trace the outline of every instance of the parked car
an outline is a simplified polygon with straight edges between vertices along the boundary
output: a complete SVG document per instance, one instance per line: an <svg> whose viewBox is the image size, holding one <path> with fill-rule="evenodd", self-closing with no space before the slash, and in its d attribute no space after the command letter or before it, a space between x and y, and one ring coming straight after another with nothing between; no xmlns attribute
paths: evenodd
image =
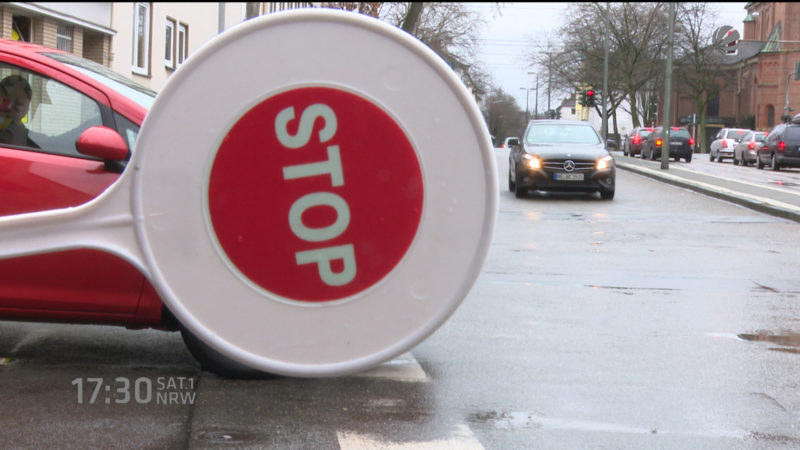
<svg viewBox="0 0 800 450"><path fill-rule="evenodd" d="M517 137L507 137L504 141L502 145L503 150L504 149L508 149L513 145L519 145L519 138Z"/></svg>
<svg viewBox="0 0 800 450"><path fill-rule="evenodd" d="M768 165L771 169L776 171L785 167L800 167L800 114L796 114L793 118L790 123L783 123L776 126L770 132L765 139L764 144L758 149L756 162L757 168L762 169Z"/></svg>
<svg viewBox="0 0 800 450"><path fill-rule="evenodd" d="M131 156L143 120L156 95L153 91L134 83L99 64L56 49L10 40L0 40L0 207L0 216L78 206L95 198L119 178ZM224 376L254 377L263 375L227 358L206 345L178 323L150 283L135 266L110 253L88 249L65 251L0 260L0 320L12 320L117 325L132 328L152 328L171 331L180 330L189 349L205 368Z"/></svg>
<svg viewBox="0 0 800 450"><path fill-rule="evenodd" d="M623 146L623 154L626 156L635 156L641 154L643 141L654 131L653 127L638 127L633 129L629 135L624 139Z"/></svg>
<svg viewBox="0 0 800 450"><path fill-rule="evenodd" d="M529 190L558 191L599 192L602 199L609 200L613 199L615 192L615 162L612 155L607 151L601 137L587 121L547 120L532 120L527 126L521 145L512 147L509 153L509 171L508 188L519 198L524 197Z"/></svg>
<svg viewBox="0 0 800 450"><path fill-rule="evenodd" d="M724 158L733 158L735 145L742 139L747 132L752 130L738 128L723 128L717 134L714 141L712 141L709 147L709 160L712 162L716 160L722 163Z"/></svg>
<svg viewBox="0 0 800 450"><path fill-rule="evenodd" d="M683 127L670 127L669 146L669 157L679 161L682 157L687 162L691 162L693 154L694 140L687 129ZM655 160L661 158L663 141L662 137L663 127L656 127L647 137L644 141L642 147L642 159L646 159Z"/></svg>
<svg viewBox="0 0 800 450"><path fill-rule="evenodd" d="M766 132L754 131L748 131L734 147L733 164L747 166L755 162L758 148L762 146L767 134Z"/></svg>

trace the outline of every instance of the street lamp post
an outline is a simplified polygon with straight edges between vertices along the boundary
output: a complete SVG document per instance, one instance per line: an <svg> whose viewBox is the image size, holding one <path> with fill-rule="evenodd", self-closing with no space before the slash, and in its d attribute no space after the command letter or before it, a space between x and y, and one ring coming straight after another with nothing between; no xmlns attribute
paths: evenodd
<svg viewBox="0 0 800 450"><path fill-rule="evenodd" d="M785 98L784 113L784 117L788 116L789 114L789 88L791 76L796 72L793 71L788 73L787 78L785 90Z"/></svg>
<svg viewBox="0 0 800 450"><path fill-rule="evenodd" d="M526 113L525 111L526 125L529 120L529 92L531 88L520 87L520 90L526 90Z"/></svg>
<svg viewBox="0 0 800 450"><path fill-rule="evenodd" d="M534 88L535 92L535 98L534 119L538 119L538 93L539 81L539 77L538 73L532 72L528 72L527 75L532 75L536 74L536 84Z"/></svg>

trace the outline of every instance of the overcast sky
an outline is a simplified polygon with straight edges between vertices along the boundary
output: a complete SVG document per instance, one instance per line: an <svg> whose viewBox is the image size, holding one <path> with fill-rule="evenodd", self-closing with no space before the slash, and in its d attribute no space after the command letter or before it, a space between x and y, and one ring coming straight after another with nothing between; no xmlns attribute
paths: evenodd
<svg viewBox="0 0 800 450"><path fill-rule="evenodd" d="M470 7L477 9L488 23L482 29L480 58L486 70L492 75L494 82L515 98L521 109L525 110L526 91L520 88L527 87L534 88L537 76L526 74L534 70L527 66L525 59L526 50L533 48L533 41L546 42L547 35L555 38L557 29L563 24L564 16L568 3L469 3ZM721 14L720 19L722 23L732 26L742 33L742 21L746 15L745 2L714 4ZM547 110L547 100L544 89L539 88L539 112ZM535 109L535 91L529 91L529 108L532 113ZM556 108L564 98L551 98L551 107ZM541 74L539 82L541 87L544 74Z"/></svg>

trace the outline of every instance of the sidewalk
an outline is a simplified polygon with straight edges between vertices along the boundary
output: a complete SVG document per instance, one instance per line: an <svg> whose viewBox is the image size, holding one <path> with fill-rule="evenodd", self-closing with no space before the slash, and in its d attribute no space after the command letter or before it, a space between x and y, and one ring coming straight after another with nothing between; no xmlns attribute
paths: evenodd
<svg viewBox="0 0 800 450"><path fill-rule="evenodd" d="M626 157L619 152L612 152L615 158L616 166L621 169L633 172L675 185L687 188L769 214L800 222L800 195L790 192L781 192L776 189L707 174L685 169L686 165L680 163L676 164L671 161L668 170L662 170L658 161L652 162Z"/></svg>

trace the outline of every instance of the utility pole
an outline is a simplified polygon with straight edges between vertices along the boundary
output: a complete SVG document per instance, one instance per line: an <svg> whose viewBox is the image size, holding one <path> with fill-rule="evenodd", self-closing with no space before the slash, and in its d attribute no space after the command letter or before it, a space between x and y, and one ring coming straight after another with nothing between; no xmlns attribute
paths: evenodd
<svg viewBox="0 0 800 450"><path fill-rule="evenodd" d="M548 113L551 109L551 93L552 71L551 66L552 60L552 55L548 47L548 78L547 97L548 103L547 102L548 109Z"/></svg>
<svg viewBox="0 0 800 450"><path fill-rule="evenodd" d="M665 170L669 168L670 137L671 119L671 92L672 70L672 65L674 38L675 3L669 2L669 25L668 44L665 79L665 94L664 109L662 117L663 130L662 132L661 169Z"/></svg>
<svg viewBox="0 0 800 450"><path fill-rule="evenodd" d="M608 76L608 61L609 45L608 41L609 37L609 17L610 11L608 2L606 2L605 20L604 53L604 70L603 87L601 99L602 103L602 112L603 116L602 121L602 134L604 145L607 145L608 139L608 119L607 108Z"/></svg>

